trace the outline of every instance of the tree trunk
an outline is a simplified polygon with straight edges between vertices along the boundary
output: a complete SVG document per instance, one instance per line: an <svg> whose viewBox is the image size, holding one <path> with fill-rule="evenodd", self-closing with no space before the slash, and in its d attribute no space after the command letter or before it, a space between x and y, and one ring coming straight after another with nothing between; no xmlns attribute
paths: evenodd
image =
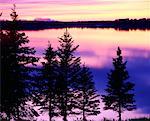
<svg viewBox="0 0 150 121"><path fill-rule="evenodd" d="M11 117L9 113L7 116L7 120L10 121Z"/></svg>
<svg viewBox="0 0 150 121"><path fill-rule="evenodd" d="M66 91L65 94L65 98L64 111L64 118L63 116L64 121L67 121L67 101L68 103L67 96L67 91L65 90Z"/></svg>
<svg viewBox="0 0 150 121"><path fill-rule="evenodd" d="M67 116L68 115L64 114L63 121L67 121Z"/></svg>
<svg viewBox="0 0 150 121"><path fill-rule="evenodd" d="M65 100L64 110L64 114L63 121L67 121L67 101Z"/></svg>
<svg viewBox="0 0 150 121"><path fill-rule="evenodd" d="M85 115L85 110L84 107L85 109L85 104L83 104L83 121L87 121Z"/></svg>
<svg viewBox="0 0 150 121"><path fill-rule="evenodd" d="M85 112L83 109L83 121L86 121Z"/></svg>
<svg viewBox="0 0 150 121"><path fill-rule="evenodd" d="M119 109L118 114L119 120L117 121L121 121L121 92L119 90Z"/></svg>
<svg viewBox="0 0 150 121"><path fill-rule="evenodd" d="M86 94L85 95L85 90L83 90L83 108L82 106L83 110L82 108L83 112L83 121L87 121L85 114L85 110L86 102L85 98L84 98Z"/></svg>
<svg viewBox="0 0 150 121"><path fill-rule="evenodd" d="M17 120L19 121L20 120L19 111L19 107L17 107Z"/></svg>
<svg viewBox="0 0 150 121"><path fill-rule="evenodd" d="M117 121L121 121L121 106L119 102L119 111L118 112L119 116L119 120Z"/></svg>
<svg viewBox="0 0 150 121"><path fill-rule="evenodd" d="M68 98L68 94L67 96L68 92L68 88L67 90L68 83L66 80L66 85L64 86L66 86L64 92L65 90L65 100L64 109L65 107L64 112L64 119L63 117L64 121L67 121L67 108L68 104L67 106ZM67 77L65 77L65 81L66 79L67 81ZM67 74L68 73L64 74L67 75Z"/></svg>
<svg viewBox="0 0 150 121"><path fill-rule="evenodd" d="M121 121L121 112L119 112L119 121Z"/></svg>
<svg viewBox="0 0 150 121"><path fill-rule="evenodd" d="M85 121L85 115L83 110L83 121Z"/></svg>
<svg viewBox="0 0 150 121"><path fill-rule="evenodd" d="M87 121L86 116L85 118L85 114L83 117L83 121Z"/></svg>
<svg viewBox="0 0 150 121"><path fill-rule="evenodd" d="M50 96L49 103L49 121L52 121L52 112L51 109L52 111L51 106L51 98Z"/></svg>

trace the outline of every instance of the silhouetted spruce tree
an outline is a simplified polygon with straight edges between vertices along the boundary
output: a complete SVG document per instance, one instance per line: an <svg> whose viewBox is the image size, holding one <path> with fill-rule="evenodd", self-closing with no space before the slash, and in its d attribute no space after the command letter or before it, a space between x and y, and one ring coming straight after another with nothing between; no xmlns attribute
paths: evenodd
<svg viewBox="0 0 150 121"><path fill-rule="evenodd" d="M42 62L43 68L42 66L42 71L41 71L42 73L41 78L42 80L40 84L40 88L41 92L39 92L42 98L41 99L39 103L40 103L41 108L39 108L43 111L41 112L45 112L48 111L49 117L49 121L52 121L52 119L54 116L58 116L57 103L56 96L57 98L56 93L56 85L57 69L57 63L56 52L52 47L50 43L49 43L48 47L45 52L44 55L45 62Z"/></svg>
<svg viewBox="0 0 150 121"><path fill-rule="evenodd" d="M26 102L29 100L29 96L26 91L27 89L28 91L26 80L29 79L29 73L33 70L25 65L31 64L34 65L34 64L38 59L33 56L35 52L34 48L30 48L25 45L25 44L29 42L29 41L25 35L25 33L18 32L17 29L18 28L17 23L17 19L18 15L16 13L15 8L15 4L13 10L12 8L12 12L10 15L12 19L12 23L9 30L5 31L1 39L1 65L1 75L2 73L1 80L1 102L0 106L1 110L1 114L6 114L6 119L9 120L11 119L20 120L23 118L31 118L38 115L37 112Z"/></svg>
<svg viewBox="0 0 150 121"><path fill-rule="evenodd" d="M111 73L108 73L108 80L107 88L105 90L107 94L106 95L102 95L102 99L105 104L105 105L104 109L106 110L110 109L115 111L118 112L119 121L121 121L121 113L126 110L130 111L135 109L136 107L134 103L135 102L134 98L134 94L130 91L134 90L134 84L130 82L127 81L128 77L129 79L128 71L126 69L126 65L127 61L123 62L123 58L121 54L121 50L118 46L117 54L117 58L114 58L113 61L113 65L114 69L109 72Z"/></svg>
<svg viewBox="0 0 150 121"><path fill-rule="evenodd" d="M60 47L58 47L58 53L57 51L58 57L58 73L57 80L58 80L56 85L57 87L57 92L59 99L59 104L60 115L63 116L63 120L66 121L67 121L67 116L75 113L73 110L75 107L73 106L77 105L75 103L74 91L75 91L74 87L74 83L75 83L79 75L78 74L80 70L80 57L75 57L74 54L76 50L79 46L80 45L74 46L73 47L73 43L74 41L72 39L66 28L66 31L62 37L61 37L59 41L60 45Z"/></svg>
<svg viewBox="0 0 150 121"><path fill-rule="evenodd" d="M97 93L97 89L96 91L95 86L93 79L92 73L90 72L89 68L88 68L84 65L82 68L82 69L80 73L80 77L78 85L77 102L77 106L80 111L80 114L82 114L82 119L83 121L87 121L86 117L92 115L98 115L100 112L99 103L100 105L99 96Z"/></svg>

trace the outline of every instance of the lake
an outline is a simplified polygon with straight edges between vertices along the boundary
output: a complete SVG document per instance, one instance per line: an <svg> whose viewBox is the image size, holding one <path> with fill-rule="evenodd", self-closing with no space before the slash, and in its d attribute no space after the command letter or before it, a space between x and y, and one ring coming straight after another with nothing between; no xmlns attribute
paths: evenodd
<svg viewBox="0 0 150 121"><path fill-rule="evenodd" d="M124 118L133 117L148 116L150 113L150 56L150 30L144 31L143 30L121 31L113 29L102 29L98 28L94 29L86 28L80 29L82 28L69 28L68 31L71 35L74 41L74 45L80 45L76 53L75 52L76 56L80 56L83 64L87 65L91 70L93 74L96 87L99 93L100 94L104 94L104 89L106 88L107 78L107 74L112 68L112 58L116 56L116 50L118 46L122 49L122 54L126 62L127 60L127 68L129 72L130 77L129 81L134 82L135 84L135 95L137 107L136 111L129 112L125 112L123 115ZM46 29L48 30L32 31L24 31L29 38L30 42L29 44L31 47L35 47L36 51L36 56L40 57L41 63L44 59L42 58L44 51L47 47L49 40L55 49L59 46L58 39L62 36L66 29ZM97 116L97 119L105 117L111 118L116 117L116 113L109 111L102 111L103 104L101 104L101 114Z"/></svg>

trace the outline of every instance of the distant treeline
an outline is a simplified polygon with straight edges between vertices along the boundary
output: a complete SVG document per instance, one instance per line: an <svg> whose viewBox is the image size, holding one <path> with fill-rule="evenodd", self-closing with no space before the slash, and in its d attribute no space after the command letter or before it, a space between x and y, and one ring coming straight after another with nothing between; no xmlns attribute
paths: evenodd
<svg viewBox="0 0 150 121"><path fill-rule="evenodd" d="M143 18L141 19L118 19L114 21L79 21L71 22L53 21L25 21L19 20L17 21L19 26L18 30L19 29L24 30L38 30L54 28L67 28L65 27L72 28L114 28L118 30L134 30L138 29L145 30L149 30L150 28L150 19L148 18ZM4 21L0 21L0 25L2 29L9 29L9 26L13 23L10 21L6 21L2 20Z"/></svg>

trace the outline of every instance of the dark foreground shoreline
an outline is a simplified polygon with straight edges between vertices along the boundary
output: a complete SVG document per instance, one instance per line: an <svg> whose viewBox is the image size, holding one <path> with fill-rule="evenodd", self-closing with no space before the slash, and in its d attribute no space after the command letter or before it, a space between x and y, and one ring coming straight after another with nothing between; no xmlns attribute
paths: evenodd
<svg viewBox="0 0 150 121"><path fill-rule="evenodd" d="M144 19L130 19L132 20L126 19L120 19L113 21L79 21L71 22L53 21L20 21L22 20L17 21L18 27L19 25L19 30L36 30L51 29L68 28L113 28L117 30L134 30L138 29L143 30L150 30L150 19L142 18ZM9 29L12 23L11 21L0 21L0 25L1 29Z"/></svg>

